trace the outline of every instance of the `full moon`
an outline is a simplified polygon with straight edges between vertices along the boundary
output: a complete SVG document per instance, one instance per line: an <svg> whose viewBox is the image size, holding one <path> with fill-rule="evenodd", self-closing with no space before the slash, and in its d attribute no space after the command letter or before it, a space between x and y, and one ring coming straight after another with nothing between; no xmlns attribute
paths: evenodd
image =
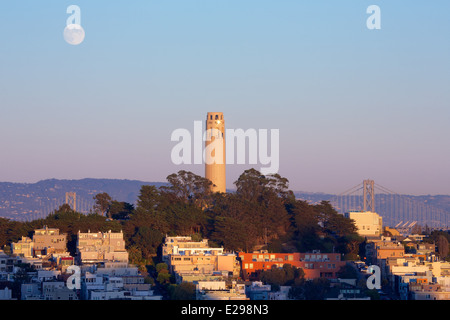
<svg viewBox="0 0 450 320"><path fill-rule="evenodd" d="M85 35L84 29L80 25L76 24L70 24L65 27L64 32L64 38L66 42L72 45L77 45L83 42Z"/></svg>

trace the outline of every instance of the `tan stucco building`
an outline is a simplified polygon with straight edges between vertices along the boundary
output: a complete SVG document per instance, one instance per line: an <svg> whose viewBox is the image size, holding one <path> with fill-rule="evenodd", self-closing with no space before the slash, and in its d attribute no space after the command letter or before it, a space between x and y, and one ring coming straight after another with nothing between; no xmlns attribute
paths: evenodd
<svg viewBox="0 0 450 320"><path fill-rule="evenodd" d="M374 212L368 211L357 211L353 212L349 212L345 214L346 217L354 220L357 230L358 234L364 237L380 237L383 231L382 218L381 216Z"/></svg>
<svg viewBox="0 0 450 320"><path fill-rule="evenodd" d="M90 231L87 233L81 233L79 230L77 241L77 258L80 263L94 263L108 261L128 262L128 253L125 248L125 243L122 232L114 233L110 231L105 233L99 232L91 233Z"/></svg>
<svg viewBox="0 0 450 320"><path fill-rule="evenodd" d="M35 255L45 255L51 253L63 253L67 251L67 234L60 234L59 229L55 228L48 228L46 225L44 228L35 230L33 238Z"/></svg>
<svg viewBox="0 0 450 320"><path fill-rule="evenodd" d="M34 257L39 257L54 253L60 253L58 254L66 253L67 249L67 234L60 234L59 229L55 228L49 228L46 226L43 228L34 230L33 240L28 237L23 237L17 242L11 244L12 253L21 256L29 258Z"/></svg>

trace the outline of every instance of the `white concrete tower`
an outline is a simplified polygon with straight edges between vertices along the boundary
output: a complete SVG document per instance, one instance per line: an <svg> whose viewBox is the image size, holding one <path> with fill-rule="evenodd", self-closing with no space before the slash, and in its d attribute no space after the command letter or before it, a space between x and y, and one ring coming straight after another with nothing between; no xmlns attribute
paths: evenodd
<svg viewBox="0 0 450 320"><path fill-rule="evenodd" d="M225 144L225 122L222 112L207 112L206 129L205 154L205 178L209 179L213 184L212 191L226 193L226 167Z"/></svg>

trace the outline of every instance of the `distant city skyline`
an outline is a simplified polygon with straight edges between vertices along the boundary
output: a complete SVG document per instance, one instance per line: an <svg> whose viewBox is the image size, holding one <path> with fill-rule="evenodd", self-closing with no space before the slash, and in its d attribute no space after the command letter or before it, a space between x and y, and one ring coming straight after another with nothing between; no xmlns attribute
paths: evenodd
<svg viewBox="0 0 450 320"><path fill-rule="evenodd" d="M207 111L221 110L226 116L228 128L280 129L280 175L289 179L291 190L338 194L368 178L400 194L450 194L450 89L449 1L434 1L432 5L424 1L316 1L312 2L262 0L226 1L174 0L169 3L156 1L65 1L26 1L4 3L0 11L0 34L4 45L0 53L0 111L0 181L33 183L45 179L109 178L161 182L171 173L186 169L204 177L204 165L174 165L169 157L172 149L171 133L178 128L193 130L193 121L203 121ZM68 15L65 9L72 4L79 6L85 37L81 44L74 46L64 40L63 33ZM369 30L366 26L367 8L374 3L381 8L381 30ZM227 188L234 189L233 183L244 170L258 165L229 165L227 169Z"/></svg>

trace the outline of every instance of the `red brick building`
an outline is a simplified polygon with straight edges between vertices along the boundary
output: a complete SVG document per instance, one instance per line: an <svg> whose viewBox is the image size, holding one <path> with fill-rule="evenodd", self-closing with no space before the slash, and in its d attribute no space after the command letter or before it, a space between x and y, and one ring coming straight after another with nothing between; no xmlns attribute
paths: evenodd
<svg viewBox="0 0 450 320"><path fill-rule="evenodd" d="M305 279L325 278L329 279L333 279L337 278L337 274L346 263L345 261L341 261L341 254L337 253L322 253L318 252L308 253L270 253L260 252L248 253L240 252L239 256L241 264L242 275L244 279L255 280L259 280L259 274L264 270L270 270L274 265L281 268L285 264L289 264L295 267L303 269L305 275Z"/></svg>

